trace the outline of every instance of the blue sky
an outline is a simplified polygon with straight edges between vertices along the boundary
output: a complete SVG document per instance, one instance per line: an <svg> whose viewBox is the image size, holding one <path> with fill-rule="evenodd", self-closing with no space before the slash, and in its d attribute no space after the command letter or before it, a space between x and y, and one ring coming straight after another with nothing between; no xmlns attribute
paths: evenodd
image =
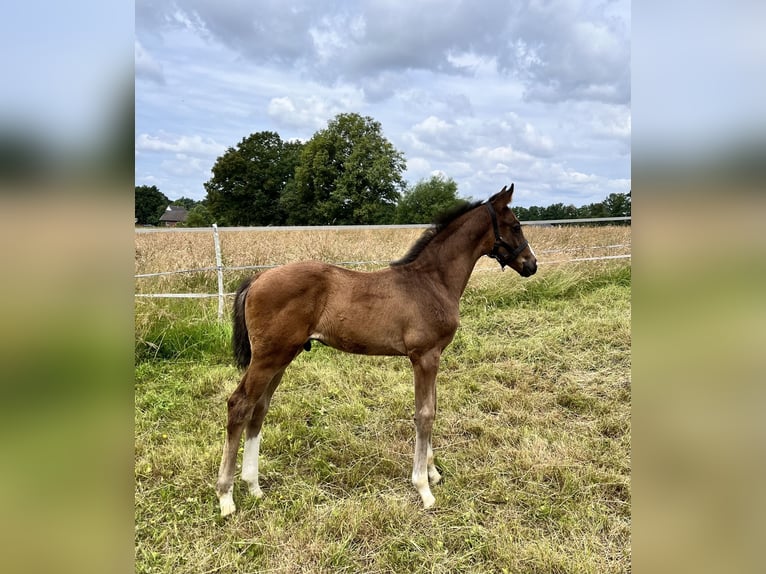
<svg viewBox="0 0 766 574"><path fill-rule="evenodd" d="M409 184L439 172L456 180L461 196L481 199L515 181L517 205L582 204L600 201L613 192L625 193L631 189L631 18L629 1L537 1L385 0L352 2L319 0L254 2L185 0L136 2L136 185L155 185L172 200L181 196L201 199L215 158L253 132L274 130L284 139L307 140L338 113L355 112L380 121L384 134L406 157Z"/></svg>

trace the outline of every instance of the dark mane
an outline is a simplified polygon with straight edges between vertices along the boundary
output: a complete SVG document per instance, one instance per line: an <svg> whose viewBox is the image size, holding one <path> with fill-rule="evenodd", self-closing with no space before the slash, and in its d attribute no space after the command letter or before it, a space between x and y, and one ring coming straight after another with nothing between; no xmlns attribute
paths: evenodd
<svg viewBox="0 0 766 574"><path fill-rule="evenodd" d="M473 202L461 201L449 209L437 215L431 225L418 239L411 247L404 257L398 260L390 262L390 266L399 266L408 264L414 261L430 243L439 234L451 223L464 214L472 210L483 203L483 201L477 201Z"/></svg>

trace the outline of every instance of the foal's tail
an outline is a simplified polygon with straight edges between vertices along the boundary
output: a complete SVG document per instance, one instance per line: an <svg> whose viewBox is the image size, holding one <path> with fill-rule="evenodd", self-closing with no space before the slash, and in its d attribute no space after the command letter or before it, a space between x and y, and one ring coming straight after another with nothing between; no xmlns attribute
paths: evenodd
<svg viewBox="0 0 766 574"><path fill-rule="evenodd" d="M257 276L252 276L242 282L236 293L233 306L233 325L232 344L234 356L237 364L240 368L244 368L249 365L251 357L251 348L245 318L245 301L248 289Z"/></svg>

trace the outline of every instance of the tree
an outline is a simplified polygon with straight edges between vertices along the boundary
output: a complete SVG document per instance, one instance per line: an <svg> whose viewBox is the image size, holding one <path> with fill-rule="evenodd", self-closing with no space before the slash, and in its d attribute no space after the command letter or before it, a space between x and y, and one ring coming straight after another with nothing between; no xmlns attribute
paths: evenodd
<svg viewBox="0 0 766 574"><path fill-rule="evenodd" d="M201 202L196 201L193 199L185 197L181 197L171 202L170 205L175 206L179 206L184 208L190 211Z"/></svg>
<svg viewBox="0 0 766 574"><path fill-rule="evenodd" d="M619 217L631 215L631 201L630 194L612 193L603 202L605 211L607 212L609 217Z"/></svg>
<svg viewBox="0 0 766 574"><path fill-rule="evenodd" d="M221 225L278 225L284 223L284 214L280 206L280 198L287 184L292 178L299 159L302 146L301 142L284 142L276 132L263 131L254 133L244 139L234 148L230 148L217 159L212 169L213 177L204 184L207 194L207 207L211 216Z"/></svg>
<svg viewBox="0 0 766 574"><path fill-rule="evenodd" d="M457 183L451 178L446 178L440 175L434 175L428 180L421 180L405 192L398 204L396 219L397 223L429 223L433 221L436 215L448 209L458 201L457 192Z"/></svg>
<svg viewBox="0 0 766 574"><path fill-rule="evenodd" d="M512 210L518 219L522 222L530 221L533 219L529 217L529 209L521 206L513 206Z"/></svg>
<svg viewBox="0 0 766 574"><path fill-rule="evenodd" d="M302 151L294 180L287 185L281 204L287 215L287 223L294 224L376 224L392 223L395 218L396 204L405 185L402 175L406 166L403 155L382 135L381 125L371 118L351 113L338 115L308 141Z"/></svg>
<svg viewBox="0 0 766 574"><path fill-rule="evenodd" d="M159 225L159 219L171 201L155 186L135 186L135 197L134 202L136 223L142 225Z"/></svg>
<svg viewBox="0 0 766 574"><path fill-rule="evenodd" d="M564 219L591 218L600 218L626 216L631 215L631 196L630 191L628 194L612 193L603 201L582 206L578 208L573 205L565 205L561 203L552 204L546 207L532 206L528 208L520 207L514 207L514 212L521 221L534 221Z"/></svg>
<svg viewBox="0 0 766 574"><path fill-rule="evenodd" d="M189 210L186 221L181 225L184 227L206 227L212 225L215 221L215 220L210 213L205 202L203 200Z"/></svg>

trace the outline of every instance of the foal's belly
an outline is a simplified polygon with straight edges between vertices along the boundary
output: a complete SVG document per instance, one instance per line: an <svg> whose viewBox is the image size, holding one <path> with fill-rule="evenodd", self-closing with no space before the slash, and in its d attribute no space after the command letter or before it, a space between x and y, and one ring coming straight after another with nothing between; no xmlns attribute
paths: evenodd
<svg viewBox="0 0 766 574"><path fill-rule="evenodd" d="M310 335L309 339L318 341L326 345L345 352L357 354L370 355L383 355L388 356L403 355L407 354L401 339L397 340L392 337L373 337L370 333L362 334L322 332L315 332Z"/></svg>

